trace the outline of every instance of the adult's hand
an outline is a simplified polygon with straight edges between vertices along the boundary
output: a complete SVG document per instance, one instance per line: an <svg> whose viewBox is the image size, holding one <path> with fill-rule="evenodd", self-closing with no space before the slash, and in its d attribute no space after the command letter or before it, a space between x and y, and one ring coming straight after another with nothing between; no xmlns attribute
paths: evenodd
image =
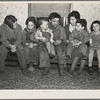
<svg viewBox="0 0 100 100"><path fill-rule="evenodd" d="M11 52L16 52L16 46L14 45L12 45Z"/></svg>
<svg viewBox="0 0 100 100"><path fill-rule="evenodd" d="M27 46L29 46L29 43L24 44Z"/></svg>
<svg viewBox="0 0 100 100"><path fill-rule="evenodd" d="M52 39L49 40L51 41L49 42L54 43L54 40Z"/></svg>
<svg viewBox="0 0 100 100"><path fill-rule="evenodd" d="M33 48L34 44L31 42L29 46L29 48Z"/></svg>
<svg viewBox="0 0 100 100"><path fill-rule="evenodd" d="M42 42L47 42L49 40L47 38L43 37L42 40Z"/></svg>
<svg viewBox="0 0 100 100"><path fill-rule="evenodd" d="M53 43L56 45L60 45L62 42L62 40L57 40Z"/></svg>
<svg viewBox="0 0 100 100"><path fill-rule="evenodd" d="M92 46L92 43L90 43L90 46Z"/></svg>

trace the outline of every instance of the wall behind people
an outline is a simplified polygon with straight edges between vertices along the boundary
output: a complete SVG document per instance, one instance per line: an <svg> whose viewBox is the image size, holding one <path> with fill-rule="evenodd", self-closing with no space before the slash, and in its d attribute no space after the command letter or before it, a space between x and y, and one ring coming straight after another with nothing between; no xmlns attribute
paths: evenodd
<svg viewBox="0 0 100 100"><path fill-rule="evenodd" d="M85 2L87 3L76 3L72 4L72 10L76 10L80 12L81 18L85 18L86 19L88 23L88 28L90 32L90 27L91 23L95 20L100 20L100 3L89 3Z"/></svg>
<svg viewBox="0 0 100 100"><path fill-rule="evenodd" d="M0 3L0 26L3 22L5 17L6 16L10 14L14 15L18 20L18 23L22 25L23 29L25 26L25 21L28 16L28 3Z"/></svg>
<svg viewBox="0 0 100 100"><path fill-rule="evenodd" d="M15 15L18 20L18 23L22 25L23 29L25 26L25 20L27 19L28 15L28 3L23 2L25 3L16 2L18 3L12 3L8 2L10 3L0 3L0 25L1 25L6 15L12 14ZM86 18L86 19L88 23L88 29L89 29L92 22L93 21L98 19L99 21L100 19L100 4L98 3L78 3L76 2L71 5L72 10L78 10L80 13L82 18ZM66 13L66 11L62 11L64 12ZM66 15L67 17L67 14L65 14ZM42 11L41 13L43 13Z"/></svg>

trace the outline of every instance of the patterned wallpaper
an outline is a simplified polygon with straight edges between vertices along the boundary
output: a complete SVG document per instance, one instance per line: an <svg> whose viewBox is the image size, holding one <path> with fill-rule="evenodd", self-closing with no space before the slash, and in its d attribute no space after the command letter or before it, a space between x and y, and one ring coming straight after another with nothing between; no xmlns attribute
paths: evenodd
<svg viewBox="0 0 100 100"><path fill-rule="evenodd" d="M25 27L25 23L26 19L28 16L28 4L26 3L0 3L0 26L4 20L5 16L6 16L10 14L14 15L18 20L18 23L22 25L23 29Z"/></svg>
<svg viewBox="0 0 100 100"><path fill-rule="evenodd" d="M100 20L100 3L74 3L72 6L72 10L78 10L80 12L81 16L81 18L85 18L87 20L88 26L88 30L90 30L90 26L93 21L96 20Z"/></svg>

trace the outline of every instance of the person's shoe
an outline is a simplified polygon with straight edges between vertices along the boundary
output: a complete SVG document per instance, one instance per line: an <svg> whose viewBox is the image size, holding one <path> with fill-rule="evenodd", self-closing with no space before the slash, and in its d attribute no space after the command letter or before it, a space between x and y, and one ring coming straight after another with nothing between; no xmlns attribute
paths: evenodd
<svg viewBox="0 0 100 100"><path fill-rule="evenodd" d="M34 69L31 65L28 69L29 71L34 72Z"/></svg>
<svg viewBox="0 0 100 100"><path fill-rule="evenodd" d="M69 70L69 75L74 76L74 74L75 76L74 71Z"/></svg>
<svg viewBox="0 0 100 100"><path fill-rule="evenodd" d="M26 75L30 73L31 72L27 70L29 69L24 68L22 70L21 68L22 74L26 74Z"/></svg>
<svg viewBox="0 0 100 100"><path fill-rule="evenodd" d="M76 76L82 75L80 74L82 73L78 71L76 74Z"/></svg>
<svg viewBox="0 0 100 100"><path fill-rule="evenodd" d="M26 68L27 70L30 66L30 64L27 64L27 68Z"/></svg>
<svg viewBox="0 0 100 100"><path fill-rule="evenodd" d="M100 75L100 68L98 68L98 72L97 70L98 75Z"/></svg>
<svg viewBox="0 0 100 100"><path fill-rule="evenodd" d="M51 58L51 59L55 57L55 55L51 54L49 54L49 58Z"/></svg>
<svg viewBox="0 0 100 100"><path fill-rule="evenodd" d="M31 62L30 62L29 66L30 65L29 67L33 67L33 64L35 63Z"/></svg>
<svg viewBox="0 0 100 100"><path fill-rule="evenodd" d="M87 56L86 55L82 55L82 60L87 60Z"/></svg>
<svg viewBox="0 0 100 100"><path fill-rule="evenodd" d="M72 58L71 55L67 55L66 57L67 59L71 59Z"/></svg>
<svg viewBox="0 0 100 100"><path fill-rule="evenodd" d="M93 75L93 72L92 67L89 67L88 72L89 75Z"/></svg>
<svg viewBox="0 0 100 100"><path fill-rule="evenodd" d="M4 72L5 71L0 71L0 77Z"/></svg>
<svg viewBox="0 0 100 100"><path fill-rule="evenodd" d="M41 73L41 75L44 75L42 76L47 75L48 75L50 71L50 68L46 67L48 68L44 68Z"/></svg>
<svg viewBox="0 0 100 100"><path fill-rule="evenodd" d="M23 69L22 70L22 74L28 77L33 77L33 73L29 70L25 68Z"/></svg>

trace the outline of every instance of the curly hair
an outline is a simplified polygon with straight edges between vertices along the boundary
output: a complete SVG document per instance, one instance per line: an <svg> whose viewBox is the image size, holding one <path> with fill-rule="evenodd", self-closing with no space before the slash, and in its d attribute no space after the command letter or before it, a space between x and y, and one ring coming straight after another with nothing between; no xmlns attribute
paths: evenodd
<svg viewBox="0 0 100 100"><path fill-rule="evenodd" d="M71 17L75 17L77 20L80 19L80 13L77 11L72 11L68 16L68 20L70 24L70 19Z"/></svg>

